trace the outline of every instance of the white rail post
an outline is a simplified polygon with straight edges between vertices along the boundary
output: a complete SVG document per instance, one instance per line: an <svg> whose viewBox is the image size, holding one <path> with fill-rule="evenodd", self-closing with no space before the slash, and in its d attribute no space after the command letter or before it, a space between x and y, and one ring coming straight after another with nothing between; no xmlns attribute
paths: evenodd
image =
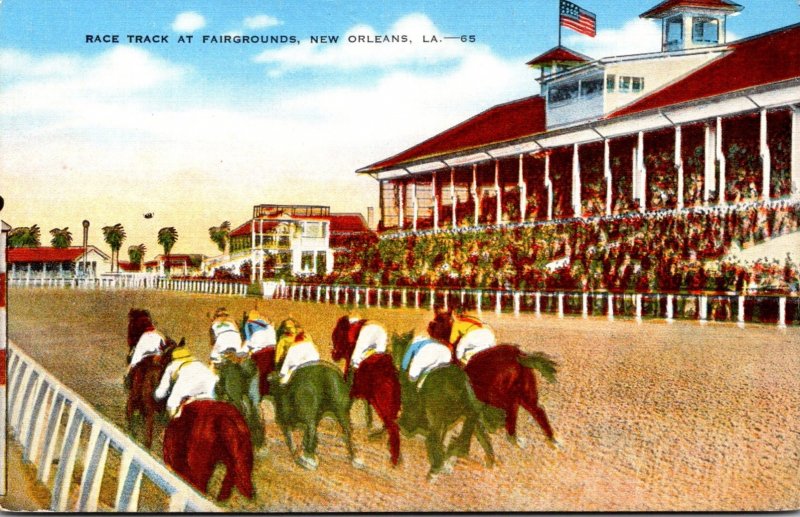
<svg viewBox="0 0 800 517"><path fill-rule="evenodd" d="M538 319L539 318L541 317L541 293L536 291L535 296L535 315Z"/></svg>
<svg viewBox="0 0 800 517"><path fill-rule="evenodd" d="M48 418L48 422L44 438L44 447L42 450L38 465L38 480L46 484L49 480L50 471L53 463L53 457L55 453L56 439L65 406L65 398L56 390L54 390Z"/></svg>
<svg viewBox="0 0 800 517"><path fill-rule="evenodd" d="M354 303L356 307L358 307L360 302L360 295L358 287L354 287Z"/></svg>
<svg viewBox="0 0 800 517"><path fill-rule="evenodd" d="M448 303L449 294L449 290L445 290L443 296L443 307L445 311L449 310Z"/></svg>
<svg viewBox="0 0 800 517"><path fill-rule="evenodd" d="M514 316L519 318L520 314L520 293L518 292L514 292L513 297L513 304Z"/></svg>
<svg viewBox="0 0 800 517"><path fill-rule="evenodd" d="M666 323L673 323L674 319L673 318L674 314L673 305L673 295L668 293L667 297L666 318Z"/></svg>
<svg viewBox="0 0 800 517"><path fill-rule="evenodd" d="M785 329L786 327L786 297L780 297L779 299L778 324L778 328Z"/></svg>
<svg viewBox="0 0 800 517"><path fill-rule="evenodd" d="M380 308L381 306L381 298L382 290L379 286L377 289L376 287L376 307Z"/></svg>
<svg viewBox="0 0 800 517"><path fill-rule="evenodd" d="M419 289L416 289L415 292L415 308L418 309L419 309L420 299L420 294Z"/></svg>
<svg viewBox="0 0 800 517"><path fill-rule="evenodd" d="M582 315L583 319L588 319L588 293L584 292L582 294Z"/></svg>
<svg viewBox="0 0 800 517"><path fill-rule="evenodd" d="M614 319L614 295L611 293L607 293L607 316L609 321L613 321Z"/></svg>
<svg viewBox="0 0 800 517"><path fill-rule="evenodd" d="M405 308L407 305L407 288L406 290L405 288L401 290L401 307Z"/></svg>
<svg viewBox="0 0 800 517"><path fill-rule="evenodd" d="M394 303L393 297L394 289L391 288L388 290L387 307L391 308L393 305L393 301Z"/></svg>
<svg viewBox="0 0 800 517"><path fill-rule="evenodd" d="M337 284L337 286L334 286L334 301L335 305L338 305L339 303L339 298L340 288Z"/></svg>
<svg viewBox="0 0 800 517"><path fill-rule="evenodd" d="M501 315L502 311L501 295L501 291L497 290L495 294L495 312L497 316Z"/></svg>
<svg viewBox="0 0 800 517"><path fill-rule="evenodd" d="M462 289L460 293L460 304L463 306L465 302L466 292L466 290Z"/></svg>
<svg viewBox="0 0 800 517"><path fill-rule="evenodd" d="M331 286L329 284L325 289L325 303L330 303L331 290Z"/></svg>
<svg viewBox="0 0 800 517"><path fill-rule="evenodd" d="M429 297L430 295L429 304L430 310L433 311L435 306L435 302L436 296L435 292L433 288L432 287L429 291Z"/></svg>
<svg viewBox="0 0 800 517"><path fill-rule="evenodd" d="M737 325L742 329L745 325L745 299L744 295L739 294L737 298Z"/></svg>
<svg viewBox="0 0 800 517"><path fill-rule="evenodd" d="M138 503L142 477L142 468L134 459L132 453L127 449L122 452L122 455L119 469L117 493L115 500L115 509L120 512L136 512L138 508Z"/></svg>
<svg viewBox="0 0 800 517"><path fill-rule="evenodd" d="M558 315L559 320L564 318L564 293L560 291L557 295Z"/></svg>
<svg viewBox="0 0 800 517"><path fill-rule="evenodd" d="M638 292L635 296L635 318L637 323L642 324L642 294Z"/></svg>
<svg viewBox="0 0 800 517"><path fill-rule="evenodd" d="M84 468L76 510L80 512L95 512L97 509L101 483L106 463L109 441L105 433L101 433L99 425L93 425L85 456L84 464Z"/></svg>
<svg viewBox="0 0 800 517"><path fill-rule="evenodd" d="M699 298L699 320L701 325L705 325L707 322L707 317L708 313L707 308L707 296L702 294Z"/></svg>
<svg viewBox="0 0 800 517"><path fill-rule="evenodd" d="M479 290L476 293L476 300L477 312L479 315L482 311L482 292L483 291Z"/></svg>
<svg viewBox="0 0 800 517"><path fill-rule="evenodd" d="M81 429L83 424L83 417L78 414L76 403L72 402L67 422L67 429L63 439L62 447L57 470L51 503L51 511L64 512L67 508L70 485L72 481L72 476L74 469Z"/></svg>
<svg viewBox="0 0 800 517"><path fill-rule="evenodd" d="M47 382L43 381L40 383L39 388L34 404L34 408L31 416L32 424L29 429L24 448L23 459L28 462L32 462L38 457L41 441L41 434L44 428L44 424L46 420L44 412L48 394L54 394L54 390L51 389ZM52 405L52 397L50 402Z"/></svg>

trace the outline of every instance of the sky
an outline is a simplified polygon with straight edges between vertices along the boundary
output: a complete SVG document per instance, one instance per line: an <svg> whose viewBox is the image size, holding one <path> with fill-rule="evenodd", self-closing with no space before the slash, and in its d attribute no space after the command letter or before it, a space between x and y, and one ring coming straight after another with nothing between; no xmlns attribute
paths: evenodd
<svg viewBox="0 0 800 517"><path fill-rule="evenodd" d="M82 219L91 221L89 241L107 252L100 228L121 222L128 234L120 257L125 261L127 246L145 243L148 259L162 252L155 239L159 227L174 226L180 236L172 253L218 254L207 229L228 219L234 227L250 219L253 204L328 204L334 212L365 212L378 204L378 182L354 171L403 150L494 105L539 93L537 74L524 63L558 43L558 0L427 1L271 0L243 1L0 0L0 194L6 202L0 217L12 226L40 225L43 245L49 245L49 229L68 227L80 245ZM660 50L660 25L638 17L657 0L580 0L575 3L597 15L598 33L594 39L563 28L562 44L594 58ZM739 0L745 11L728 20L729 41L800 22L798 0ZM218 43L224 36L266 37L268 42ZM406 42L366 42L389 35L406 35ZM338 37L337 43L311 43L312 36Z"/></svg>

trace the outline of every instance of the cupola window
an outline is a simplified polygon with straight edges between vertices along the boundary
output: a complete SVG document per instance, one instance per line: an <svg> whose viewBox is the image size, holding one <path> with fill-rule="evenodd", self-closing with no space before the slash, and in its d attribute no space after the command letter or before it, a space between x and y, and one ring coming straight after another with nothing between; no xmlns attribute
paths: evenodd
<svg viewBox="0 0 800 517"><path fill-rule="evenodd" d="M683 21L681 16L677 16L666 20L666 50L680 50L683 46Z"/></svg>
<svg viewBox="0 0 800 517"><path fill-rule="evenodd" d="M716 19L702 17L704 18L695 18L693 21L693 43L717 44L719 41L719 21Z"/></svg>

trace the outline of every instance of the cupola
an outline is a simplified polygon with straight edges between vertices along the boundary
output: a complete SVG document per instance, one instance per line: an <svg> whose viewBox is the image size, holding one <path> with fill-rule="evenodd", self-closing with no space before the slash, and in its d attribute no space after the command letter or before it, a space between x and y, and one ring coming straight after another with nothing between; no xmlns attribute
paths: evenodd
<svg viewBox="0 0 800 517"><path fill-rule="evenodd" d="M662 51L677 51L726 44L726 21L728 16L737 14L744 8L740 5L728 0L666 0L639 16L648 19L660 19L662 23Z"/></svg>
<svg viewBox="0 0 800 517"><path fill-rule="evenodd" d="M534 58L526 64L532 68L540 70L540 79L592 61L593 59L585 55L559 45Z"/></svg>

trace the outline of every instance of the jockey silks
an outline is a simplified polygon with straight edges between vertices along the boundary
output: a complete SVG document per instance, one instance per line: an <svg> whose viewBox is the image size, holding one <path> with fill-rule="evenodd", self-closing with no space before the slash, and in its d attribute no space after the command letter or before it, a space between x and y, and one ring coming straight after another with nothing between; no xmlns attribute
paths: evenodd
<svg viewBox="0 0 800 517"><path fill-rule="evenodd" d="M130 362L128 366L128 371L130 371L144 358L151 355L160 355L161 351L165 345L164 337L159 333L153 329L147 331L142 334L133 351Z"/></svg>

